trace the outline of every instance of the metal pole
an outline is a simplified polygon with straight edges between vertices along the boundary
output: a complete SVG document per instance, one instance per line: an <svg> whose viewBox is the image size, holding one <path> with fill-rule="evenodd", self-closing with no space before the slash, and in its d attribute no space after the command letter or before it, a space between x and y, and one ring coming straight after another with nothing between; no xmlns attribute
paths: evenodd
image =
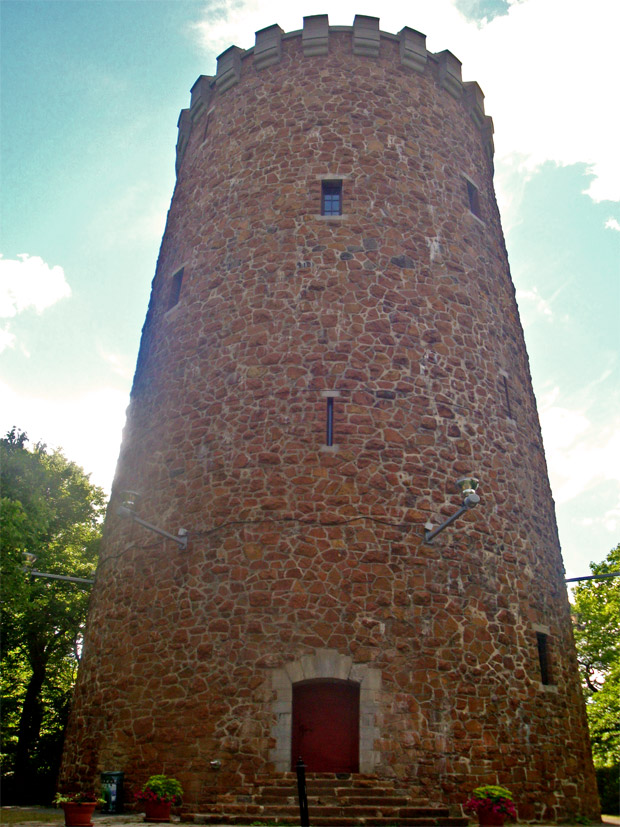
<svg viewBox="0 0 620 827"><path fill-rule="evenodd" d="M31 576L36 577L41 577L45 578L78 583L82 583L92 585L95 581L92 579L59 575L49 573L45 573L25 568L24 571Z"/></svg>
<svg viewBox="0 0 620 827"><path fill-rule="evenodd" d="M427 531L425 534L425 542L428 543L443 530L450 525L459 517L468 510L468 506L462 505L456 512L443 523L432 531Z"/></svg>
<svg viewBox="0 0 620 827"><path fill-rule="evenodd" d="M579 581L590 580L604 579L616 577L620 577L620 572L616 572L614 573L610 573L597 575L593 575L578 577L570 578L565 580L566 583Z"/></svg>
<svg viewBox="0 0 620 827"><path fill-rule="evenodd" d="M187 531L181 528L178 535L174 535L153 525L137 516L131 509L126 506L120 506L117 510L117 514L122 517L128 517L140 525L178 544L180 550L186 550L188 541Z"/></svg>
<svg viewBox="0 0 620 827"><path fill-rule="evenodd" d="M298 795L300 815L300 827L309 827L310 824L309 819L305 774L306 767L300 755L296 764Z"/></svg>

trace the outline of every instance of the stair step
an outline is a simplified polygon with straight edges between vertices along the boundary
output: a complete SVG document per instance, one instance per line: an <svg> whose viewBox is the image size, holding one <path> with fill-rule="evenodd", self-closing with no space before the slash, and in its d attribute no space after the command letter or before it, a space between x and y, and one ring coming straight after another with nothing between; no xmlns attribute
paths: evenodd
<svg viewBox="0 0 620 827"><path fill-rule="evenodd" d="M362 796L336 795L324 793L316 796L308 794L309 809L322 806L327 804L331 805L335 803L348 807L357 806L364 806L373 807L385 805L402 807L410 804L409 797L384 794L378 795L369 792ZM264 807L289 804L297 802L297 796L292 794L285 796L259 795L254 798L255 803Z"/></svg>
<svg viewBox="0 0 620 827"><path fill-rule="evenodd" d="M312 816L311 814L310 819L311 827L335 827L338 825L356 827L451 827L442 820L426 819L395 818L391 816L344 816L334 817Z"/></svg>
<svg viewBox="0 0 620 827"><path fill-rule="evenodd" d="M257 795L254 800L261 805L265 805L289 803L289 801L296 800L296 795L290 793L286 795L275 795L271 794L267 795Z"/></svg>
<svg viewBox="0 0 620 827"><path fill-rule="evenodd" d="M402 817L413 818L440 818L445 819L449 818L449 809L445 807L415 806L409 804L399 810Z"/></svg>
<svg viewBox="0 0 620 827"><path fill-rule="evenodd" d="M263 816L264 808L259 805L252 803L241 803L237 804L227 803L219 803L211 806L208 812L203 814L195 814L194 820L203 815L217 815L220 817L224 814L233 816L242 815L249 815L256 819ZM295 811L299 812L298 806Z"/></svg>
<svg viewBox="0 0 620 827"><path fill-rule="evenodd" d="M409 818L386 816L368 816L361 817L334 815L315 815L310 818L312 827L457 827L455 820L463 827L468 824L467 819L453 819ZM275 817L267 815L258 816L247 814L213 814L195 814L193 823L205 825L219 825L223 824L240 825L250 825L254 822L263 821L268 824L293 825L298 824L299 814L294 818L283 816Z"/></svg>
<svg viewBox="0 0 620 827"><path fill-rule="evenodd" d="M281 805L264 808L261 814L260 818L265 820L273 818L294 818L299 819L299 807L296 803L295 805ZM338 805L332 806L323 806L315 808L316 813L325 816L331 816L346 815L342 807ZM309 807L310 814L312 812Z"/></svg>
<svg viewBox="0 0 620 827"><path fill-rule="evenodd" d="M376 776L324 773L308 773L306 779L311 827L468 827L468 818L450 816L448 807L430 806L427 801L409 793L406 780L380 778ZM296 773L287 773L257 778L253 783L221 794L217 802L207 808L206 813L184 814L183 820L208 825L249 825L255 822L277 825L297 825L299 821Z"/></svg>
<svg viewBox="0 0 620 827"><path fill-rule="evenodd" d="M365 808L320 807L310 812L310 820L313 827L330 824L337 825L346 824L363 825L386 825L390 827L467 827L468 821L467 817L450 817L437 814L424 816L406 814L399 808L388 808L378 812L371 812ZM191 820L197 824L250 824L255 821L296 824L299 818L299 808L295 807L283 807L258 813L253 809L244 812L240 808L227 807L218 812L194 814Z"/></svg>
<svg viewBox="0 0 620 827"><path fill-rule="evenodd" d="M401 790L396 790L390 787L373 787L363 788L316 786L307 785L306 788L309 795L318 795L326 793L330 793L353 798L366 796L370 795L375 796L380 796L407 795Z"/></svg>
<svg viewBox="0 0 620 827"><path fill-rule="evenodd" d="M369 827L457 827L454 825L450 825L449 820L443 819L424 818L386 817L376 817L370 816L364 819L364 824ZM469 822L465 819L465 826Z"/></svg>
<svg viewBox="0 0 620 827"><path fill-rule="evenodd" d="M410 800L405 796L379 796L370 795L353 799L345 798L341 799L343 805L352 808L363 806L370 807L380 807L384 806L399 807L407 806Z"/></svg>
<svg viewBox="0 0 620 827"><path fill-rule="evenodd" d="M380 786L375 787L353 788L346 788L342 790L343 793L350 797L364 796L369 794L374 796L381 795L398 795L402 796L407 794L400 789L396 789L392 787Z"/></svg>

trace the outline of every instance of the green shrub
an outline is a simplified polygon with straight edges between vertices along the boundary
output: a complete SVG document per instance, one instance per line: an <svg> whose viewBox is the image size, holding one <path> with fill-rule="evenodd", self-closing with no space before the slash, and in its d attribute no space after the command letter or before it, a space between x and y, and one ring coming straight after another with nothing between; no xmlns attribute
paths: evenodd
<svg viewBox="0 0 620 827"><path fill-rule="evenodd" d="M177 779L160 774L151 776L144 785L141 792L136 794L136 800L143 802L150 801L170 802L173 804L180 804L182 799L183 790L181 784Z"/></svg>

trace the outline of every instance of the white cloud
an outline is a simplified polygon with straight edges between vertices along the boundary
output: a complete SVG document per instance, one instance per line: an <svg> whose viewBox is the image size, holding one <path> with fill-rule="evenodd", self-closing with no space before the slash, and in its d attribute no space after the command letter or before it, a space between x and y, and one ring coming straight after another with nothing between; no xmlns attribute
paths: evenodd
<svg viewBox="0 0 620 827"><path fill-rule="evenodd" d="M620 417L601 426L595 426L584 412L557 404L559 393L557 387L540 401L540 418L551 485L556 503L561 504L570 501L602 482L616 489L620 499ZM607 524L618 517L611 510L604 519Z"/></svg>
<svg viewBox="0 0 620 827"><path fill-rule="evenodd" d="M616 532L620 524L620 497L618 503L615 507L614 507L603 514L602 521L605 528L611 532Z"/></svg>
<svg viewBox="0 0 620 827"><path fill-rule="evenodd" d="M14 347L16 342L16 336L9 331L8 328L4 329L0 328L0 353L2 353L5 349Z"/></svg>
<svg viewBox="0 0 620 827"><path fill-rule="evenodd" d="M65 278L63 268L57 265L51 268L41 257L21 254L15 259L4 259L0 254L0 318L10 319L27 310L33 310L39 314L62 299L71 296L71 289ZM0 328L0 352L16 344L16 336L10 332L10 323L5 323L4 327Z"/></svg>
<svg viewBox="0 0 620 827"><path fill-rule="evenodd" d="M201 20L195 23L192 27L201 45L210 55L215 56L233 44L247 49L254 45L254 36L256 31L275 23L279 24L284 31L291 31L303 28L303 16L327 13L324 0L306 0L301 11L297 5L275 0L220 0L205 4ZM387 0L380 7L380 25L383 30L395 32L408 25L426 33L428 39L427 44L433 51L448 48L449 33L468 28L476 29L475 24L469 23L450 0L436 0L432 3L416 4L412 12L412 4L397 0ZM351 25L356 14L377 16L377 4L372 0L341 0L329 13L330 25Z"/></svg>
<svg viewBox="0 0 620 827"><path fill-rule="evenodd" d="M605 223L605 228L614 230L620 232L620 222L611 216Z"/></svg>
<svg viewBox="0 0 620 827"><path fill-rule="evenodd" d="M62 299L71 296L71 290L65 278L63 268L57 265L51 268L41 257L19 254L17 260L5 259L0 255L0 318L11 318L27 309L34 309L38 314Z"/></svg>
<svg viewBox="0 0 620 827"><path fill-rule="evenodd" d="M395 33L406 25L426 33L429 51L451 50L463 63L463 79L478 81L486 96L486 111L494 118L497 165L513 166L518 174L526 177L547 160L563 165L586 164L593 178L587 192L595 200L620 200L620 167L617 154L617 109L612 103L616 95L617 32L620 28L620 4L615 0L590 0L586 6L577 0L526 0L510 3L509 12L481 26L466 20L449 0L420 3L384 0L379 10L381 29ZM276 22L287 32L302 27L302 16L295 5L276 0L223 0L205 5L201 21L194 25L195 34L212 58L232 44L247 48L253 45L255 31ZM330 15L331 25L351 25L356 13L377 16L377 3L363 0L342 0ZM324 0L307 0L303 14L325 13Z"/></svg>
<svg viewBox="0 0 620 827"><path fill-rule="evenodd" d="M163 234L170 195L159 192L157 187L147 184L141 183L129 187L111 203L97 213L90 226L91 236L106 248L113 248L121 244L151 243L159 241Z"/></svg>
<svg viewBox="0 0 620 827"><path fill-rule="evenodd" d="M82 466L91 476L91 481L109 491L111 486L121 442L121 435L125 420L125 412L129 401L128 394L113 388L105 387L71 397L67 395L56 398L29 396L16 392L6 384L0 384L0 429L4 435L13 425L26 432L31 442L43 441L51 449L60 447L67 458Z"/></svg>
<svg viewBox="0 0 620 827"><path fill-rule="evenodd" d="M551 322L553 319L553 313L550 302L543 298L540 294L537 287L534 287L529 290L516 290L516 297L519 305L520 313L523 325L526 329L532 323L531 314L531 308L538 315L545 317Z"/></svg>
<svg viewBox="0 0 620 827"><path fill-rule="evenodd" d="M588 528L595 524L594 518L588 517L573 521L578 525Z"/></svg>
<svg viewBox="0 0 620 827"><path fill-rule="evenodd" d="M113 351L106 348L99 344L97 347L97 352L100 357L112 370L115 374L128 381L132 379L135 367L133 356L125 352Z"/></svg>
<svg viewBox="0 0 620 827"><path fill-rule="evenodd" d="M586 163L594 178L587 192L595 201L620 199L620 166L617 159L616 112L610 101L615 96L615 41L620 22L620 5L614 0L591 0L586 9L576 0L527 0L511 7L508 15L496 18L481 30L475 42L464 44L467 52L460 56L464 63L464 73L476 78L485 92L488 113L493 116L496 128L495 139L498 159L519 154L522 168L530 171L546 161L554 161L562 165Z"/></svg>

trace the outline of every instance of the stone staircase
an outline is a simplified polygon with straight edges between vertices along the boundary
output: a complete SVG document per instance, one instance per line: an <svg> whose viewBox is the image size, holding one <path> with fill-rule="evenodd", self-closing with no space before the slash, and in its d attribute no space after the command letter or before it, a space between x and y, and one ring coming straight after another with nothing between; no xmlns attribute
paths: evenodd
<svg viewBox="0 0 620 827"><path fill-rule="evenodd" d="M451 817L447 807L435 807L415 801L388 779L360 775L309 773L306 781L310 827L436 827L467 827L467 817ZM199 824L233 824L246 825L254 823L285 825L299 825L299 808L297 798L297 781L294 773L258 778L249 794L231 796L229 800L221 800L210 806L208 812L184 815L183 819Z"/></svg>

